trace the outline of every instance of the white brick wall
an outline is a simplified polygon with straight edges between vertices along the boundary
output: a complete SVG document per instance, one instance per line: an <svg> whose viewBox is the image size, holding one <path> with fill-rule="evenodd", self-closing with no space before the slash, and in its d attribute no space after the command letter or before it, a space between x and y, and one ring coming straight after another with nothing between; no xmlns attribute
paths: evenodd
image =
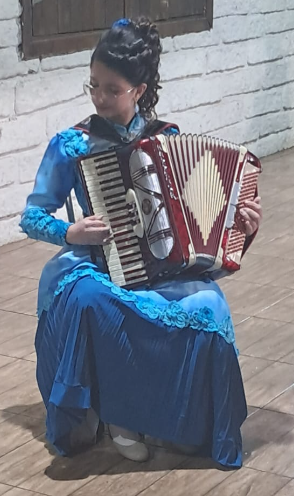
<svg viewBox="0 0 294 496"><path fill-rule="evenodd" d="M294 0L214 0L214 28L210 32L194 33L163 40L164 53L162 57L161 74L163 88L157 111L161 117L179 124L182 131L213 134L240 143L245 143L260 157L294 146ZM49 139L58 131L80 120L92 112L92 105L82 94L82 83L87 74L91 51L24 62L19 53L21 8L18 0L0 0L0 245L23 238L18 229L19 216L28 193L32 190L35 174Z"/></svg>

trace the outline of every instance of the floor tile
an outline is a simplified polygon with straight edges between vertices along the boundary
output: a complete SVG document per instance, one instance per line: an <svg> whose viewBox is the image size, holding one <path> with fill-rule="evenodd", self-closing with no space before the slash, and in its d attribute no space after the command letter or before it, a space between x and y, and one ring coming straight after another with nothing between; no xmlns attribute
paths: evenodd
<svg viewBox="0 0 294 496"><path fill-rule="evenodd" d="M247 400L250 405L258 407L263 407L273 400L279 395L293 384L294 380L294 366L285 363L273 362L270 366L266 368L259 373L249 379L244 383Z"/></svg>
<svg viewBox="0 0 294 496"><path fill-rule="evenodd" d="M21 489L22 488L12 488L9 492L4 495L7 496L38 496L38 494L34 492L29 491Z"/></svg>
<svg viewBox="0 0 294 496"><path fill-rule="evenodd" d="M1 280L0 289L0 298L2 302L7 300L29 292L37 289L38 285L38 281L32 279L13 276L5 274L0 272L0 282Z"/></svg>
<svg viewBox="0 0 294 496"><path fill-rule="evenodd" d="M266 408L267 409L281 412L294 415L294 377L293 380L293 385L290 387L284 392L274 400L267 405Z"/></svg>
<svg viewBox="0 0 294 496"><path fill-rule="evenodd" d="M225 293L232 312L253 316L259 313L259 317L265 318L269 318L266 313L260 314L261 311L270 307L278 302L283 302L284 299L292 295L293 291L292 289L286 288L275 287L267 285L263 286L253 283L236 281L238 280L231 279ZM273 320L280 320L283 322L287 322L290 320L277 318Z"/></svg>
<svg viewBox="0 0 294 496"><path fill-rule="evenodd" d="M294 294L290 294L285 298L282 299L276 303L258 312L257 315L262 318L277 320L287 322L294 322ZM281 289L279 288L273 288L276 289Z"/></svg>
<svg viewBox="0 0 294 496"><path fill-rule="evenodd" d="M23 315L6 311L0 310L0 353L1 351L1 344L25 333L31 331L35 332L37 325L37 317L27 315Z"/></svg>
<svg viewBox="0 0 294 496"><path fill-rule="evenodd" d="M272 474L265 473L250 469L244 467L244 468L238 471L224 481L215 488L207 493L206 496L248 496L249 494L253 496L272 496L276 495L276 492L285 486L289 482L288 478L279 476Z"/></svg>
<svg viewBox="0 0 294 496"><path fill-rule="evenodd" d="M289 263L286 263L282 258L278 257L270 257L264 254L262 255L254 254L249 251L244 258L243 265L240 271L234 276L235 280L247 282L257 283L260 285L269 285L278 278L283 278L283 275L289 273ZM267 269L271 266L271 270Z"/></svg>
<svg viewBox="0 0 294 496"><path fill-rule="evenodd" d="M250 458L246 463L246 466L254 468L258 470L269 472L294 479L294 429L276 441L262 447L258 453Z"/></svg>
<svg viewBox="0 0 294 496"><path fill-rule="evenodd" d="M251 317L249 316L244 314L240 314L232 312L232 317L234 325L234 326L238 326L241 323L249 319Z"/></svg>
<svg viewBox="0 0 294 496"><path fill-rule="evenodd" d="M278 278L277 278L273 281L271 283L272 286L283 287L287 288L294 289L294 270L290 270L293 266L293 261L291 261L291 263L289 265L289 269L287 273L282 276L284 277ZM291 254L292 255L293 255L292 251Z"/></svg>
<svg viewBox="0 0 294 496"><path fill-rule="evenodd" d="M253 377L260 372L270 366L273 362L268 360L246 356L240 355L239 359L239 363L240 363L243 380L244 382L248 380Z"/></svg>
<svg viewBox="0 0 294 496"><path fill-rule="evenodd" d="M82 487L81 491L84 491L83 487L89 482L99 475L104 473L112 467L117 465L122 459L120 455L116 452L114 447L106 440L96 446L95 448L73 458L64 458L56 457L52 458L51 463L45 470L39 471L18 484L23 488L51 496L56 496L57 493L63 496L67 496ZM87 489L86 494L90 494Z"/></svg>
<svg viewBox="0 0 294 496"><path fill-rule="evenodd" d="M41 407L42 403L41 396L36 382L35 375L35 370L31 371L30 369L30 374L26 381L24 382L19 381L17 385L8 389L0 395L0 402L1 408L6 410L10 412L20 414L29 411L32 416L40 416L38 412L40 412ZM31 366L31 362L26 362L29 363Z"/></svg>
<svg viewBox="0 0 294 496"><path fill-rule="evenodd" d="M277 496L293 496L294 492L294 480L292 480L282 489L275 495Z"/></svg>
<svg viewBox="0 0 294 496"><path fill-rule="evenodd" d="M281 328L287 323L252 317L241 323L235 328L237 346L240 352L245 354L245 350L250 346L254 349L256 343L261 342L266 343L269 337L272 333L278 333Z"/></svg>
<svg viewBox="0 0 294 496"><path fill-rule="evenodd" d="M3 254L0 259L0 272L18 277L25 277L39 280L41 271L46 262L55 255L60 248L56 246L45 243L37 243L25 247L21 250L17 250Z"/></svg>
<svg viewBox="0 0 294 496"><path fill-rule="evenodd" d="M29 408L25 408L23 411L23 414L31 417L38 418L42 419L45 424L46 410L46 409L43 402L41 400L40 402L30 405ZM40 394L39 397L41 399Z"/></svg>
<svg viewBox="0 0 294 496"><path fill-rule="evenodd" d="M232 474L231 472L220 471L210 467L209 466L207 461L191 458L190 458L179 467L161 478L144 491L140 493L140 496L177 496L181 495L190 496L198 495L196 496L204 496L212 489L218 486L223 481L231 478ZM128 495L127 490L122 494L126 496ZM119 496L119 491L113 494ZM112 496L111 492L107 493L107 495ZM90 496L94 495L94 491Z"/></svg>
<svg viewBox="0 0 294 496"><path fill-rule="evenodd" d="M42 470L44 471L54 457L44 447L44 437L42 436L39 438L35 438L5 455L0 458L0 482L9 485L17 486L29 479L29 478Z"/></svg>
<svg viewBox="0 0 294 496"><path fill-rule="evenodd" d="M29 247L28 246L36 243L36 241L27 238L23 240L9 244L1 246L0 247L0 254L1 256L7 253L25 248Z"/></svg>
<svg viewBox="0 0 294 496"><path fill-rule="evenodd" d="M5 366L0 368L0 399L3 392L12 390L13 388L22 386L25 383L29 384L30 381L35 382L35 365L31 362L25 361L19 359Z"/></svg>
<svg viewBox="0 0 294 496"><path fill-rule="evenodd" d="M247 417L248 418L252 415L258 412L259 410L258 408L250 406L251 405L247 405L248 414Z"/></svg>
<svg viewBox="0 0 294 496"><path fill-rule="evenodd" d="M287 363L292 364L294 365L294 351L291 352L279 360L282 362L283 362Z"/></svg>
<svg viewBox="0 0 294 496"><path fill-rule="evenodd" d="M6 420L14 415L13 413L2 410L0 410L0 424L6 421Z"/></svg>
<svg viewBox="0 0 294 496"><path fill-rule="evenodd" d="M11 486L3 485L5 484L0 484L0 496L2 496L10 490L11 490Z"/></svg>
<svg viewBox="0 0 294 496"><path fill-rule="evenodd" d="M13 415L5 421L0 424L0 437L1 441L0 446L0 457L12 451L16 448L25 444L32 439L39 436L44 433L45 427L43 423L38 419L31 418L27 416Z"/></svg>
<svg viewBox="0 0 294 496"><path fill-rule="evenodd" d="M270 332L264 337L255 343L243 348L242 352L246 355L272 360L279 360L291 352L289 351L294 351L294 324L283 324L273 320L268 328ZM258 325L255 330L258 332ZM271 330L275 327L274 331ZM274 325L274 321L277 325Z"/></svg>
<svg viewBox="0 0 294 496"><path fill-rule="evenodd" d="M15 362L15 359L7 356L0 355L0 368L8 364L13 362L14 360ZM2 346L4 345L1 345L1 352L2 350Z"/></svg>
<svg viewBox="0 0 294 496"><path fill-rule="evenodd" d="M289 264L289 260L294 260L294 236L289 235L287 236L283 235L278 237L271 241L266 242L262 245L256 245L254 242L250 248L250 254L264 255L266 252L266 256L275 257L280 256L281 252L283 255L283 261L288 260L288 262L284 262L288 269L291 269L291 264ZM284 275L279 279L283 280L285 276ZM293 210L293 203L292 208Z"/></svg>
<svg viewBox="0 0 294 496"><path fill-rule="evenodd" d="M294 416L268 410L261 409L249 417L245 422L242 427L244 463L258 455L262 451L264 447L272 443L278 442L281 438L291 432L294 428Z"/></svg>
<svg viewBox="0 0 294 496"><path fill-rule="evenodd" d="M36 290L31 291L0 303L0 309L21 314L36 316L37 302L37 296L38 292L36 288Z"/></svg>
<svg viewBox="0 0 294 496"><path fill-rule="evenodd" d="M23 359L34 362L38 361L37 360L36 352L34 351L28 355L24 356Z"/></svg>
<svg viewBox="0 0 294 496"><path fill-rule="evenodd" d="M33 354L34 348L35 332L30 331L23 334L1 344L1 353L9 357L23 358L28 355ZM1 365L1 359L0 362Z"/></svg>

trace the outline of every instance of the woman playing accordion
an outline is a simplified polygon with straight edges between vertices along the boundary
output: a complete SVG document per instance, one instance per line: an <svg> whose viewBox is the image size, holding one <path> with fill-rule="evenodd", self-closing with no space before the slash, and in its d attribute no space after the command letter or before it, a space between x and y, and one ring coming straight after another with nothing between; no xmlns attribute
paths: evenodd
<svg viewBox="0 0 294 496"><path fill-rule="evenodd" d="M218 463L227 467L240 467L242 463L242 444L240 428L247 415L246 403L235 343L233 323L225 296L209 272L189 269L194 252L186 248L193 245L193 228L186 244L178 237L182 216L171 235L172 226L164 222L178 211L162 203L155 211L171 208L163 219L164 235L146 235L153 199L162 200L153 193L151 200L143 203L144 216L138 219L138 191L125 185L128 196L124 203L133 216L130 229L131 239L119 238L124 222L111 212L100 211L108 202L99 195L90 203L84 189L91 190L87 171L80 173L87 156L101 156L101 152L113 154L115 149L127 150L130 143L161 140L162 147L169 145L178 133L176 126L154 120L154 108L158 100L159 78L158 69L161 47L157 28L147 20L136 21L121 19L101 38L92 56L90 80L84 86L90 94L98 115L92 116L83 123L58 134L51 141L38 171L33 192L29 195L20 226L29 237L62 246L61 251L46 264L40 280L38 302L39 321L36 337L37 365L37 380L47 411L47 437L60 454L68 455L81 443L90 443L95 439L99 421L108 425L110 435L117 450L125 457L137 461L145 461L150 454L142 436L148 435L172 442L182 450L211 456ZM106 272L105 259L114 246L121 246L121 267L127 264L130 249L137 252L141 250L144 237L153 256L152 280L126 281ZM240 229L246 237L244 252L258 228L261 217L260 198L253 198L239 210ZM64 203L73 188L85 217L74 224L55 219L53 215ZM159 251L173 242L168 249L173 269L166 277L156 278L156 272L167 273ZM211 211L206 208L201 233L206 233ZM143 259L140 266L143 272L152 264ZM207 236L199 255L204 253L209 243ZM189 213L181 199L184 217L188 219ZM153 163L145 164L153 178ZM141 174L134 165L134 178ZM103 179L101 191L110 179ZM179 242L183 248L173 251ZM103 162L108 175L110 166ZM216 188L221 187L216 175ZM174 257L175 253L179 255L177 263ZM181 193L187 189L183 183Z"/></svg>

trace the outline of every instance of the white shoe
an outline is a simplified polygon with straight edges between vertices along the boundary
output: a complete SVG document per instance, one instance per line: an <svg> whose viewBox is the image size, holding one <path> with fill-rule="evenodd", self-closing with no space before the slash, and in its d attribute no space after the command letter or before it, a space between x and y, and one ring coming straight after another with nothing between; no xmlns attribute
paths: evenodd
<svg viewBox="0 0 294 496"><path fill-rule="evenodd" d="M109 427L109 433L112 440L117 451L124 457L132 461L139 462L143 462L148 460L149 456L149 452L147 446L139 440L141 439L139 434L119 427L112 424Z"/></svg>

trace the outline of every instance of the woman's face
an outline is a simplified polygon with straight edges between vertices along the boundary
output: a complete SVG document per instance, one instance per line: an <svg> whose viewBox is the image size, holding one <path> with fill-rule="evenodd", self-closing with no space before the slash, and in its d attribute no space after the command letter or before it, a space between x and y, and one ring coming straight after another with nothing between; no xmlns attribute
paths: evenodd
<svg viewBox="0 0 294 496"><path fill-rule="evenodd" d="M124 78L114 71L108 68L102 63L97 61L92 64L90 78L90 91L92 100L98 114L103 117L113 121L119 124L126 125L130 122L134 115L136 103L143 94L147 86L143 84L138 87L134 87Z"/></svg>

